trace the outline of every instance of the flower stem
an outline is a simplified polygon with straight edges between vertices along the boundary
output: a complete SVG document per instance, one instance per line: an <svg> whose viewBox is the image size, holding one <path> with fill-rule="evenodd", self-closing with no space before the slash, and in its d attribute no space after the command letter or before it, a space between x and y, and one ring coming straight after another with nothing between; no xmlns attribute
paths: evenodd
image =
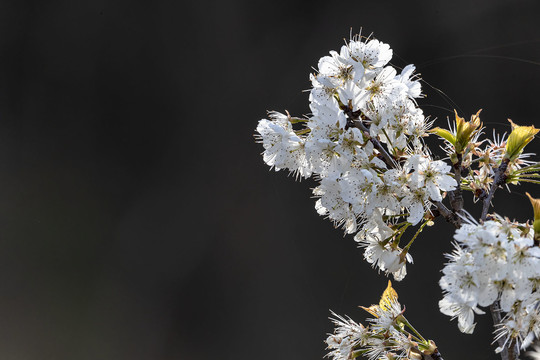
<svg viewBox="0 0 540 360"><path fill-rule="evenodd" d="M425 221L420 227L413 237L409 242L404 248L403 251L408 251L412 244L418 236L423 230L426 225L427 225L429 221Z"/></svg>
<svg viewBox="0 0 540 360"><path fill-rule="evenodd" d="M399 320L413 332L424 344L428 344L427 339L426 341L423 337L410 323L403 315L401 315Z"/></svg>

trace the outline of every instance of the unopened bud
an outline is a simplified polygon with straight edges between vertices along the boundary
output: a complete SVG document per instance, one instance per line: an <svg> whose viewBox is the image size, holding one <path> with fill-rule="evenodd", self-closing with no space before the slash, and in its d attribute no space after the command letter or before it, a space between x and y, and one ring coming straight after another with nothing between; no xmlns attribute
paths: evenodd
<svg viewBox="0 0 540 360"><path fill-rule="evenodd" d="M519 126L515 124L509 119L512 126L512 131L507 140L506 145L506 151L504 157L510 161L517 159L522 152L524 148L534 137L540 130L535 128L534 126Z"/></svg>
<svg viewBox="0 0 540 360"><path fill-rule="evenodd" d="M455 147L456 153L463 153L476 133L479 132L482 126L479 115L482 110L480 109L476 114L471 116L471 121L467 122L462 118L458 116L457 111L455 111L456 123L456 140Z"/></svg>
<svg viewBox="0 0 540 360"><path fill-rule="evenodd" d="M453 164L457 164L458 162L458 158L457 153L453 153L450 155L450 159L452 163Z"/></svg>
<svg viewBox="0 0 540 360"><path fill-rule="evenodd" d="M455 110L455 124L454 122L455 133L438 127L430 131L452 144L455 150L454 158L451 158L453 164L457 163L457 158L456 154L463 154L468 147L470 147L471 142L481 129L482 125L479 115L481 111L480 109L477 113L471 116L471 120L468 122L459 116Z"/></svg>

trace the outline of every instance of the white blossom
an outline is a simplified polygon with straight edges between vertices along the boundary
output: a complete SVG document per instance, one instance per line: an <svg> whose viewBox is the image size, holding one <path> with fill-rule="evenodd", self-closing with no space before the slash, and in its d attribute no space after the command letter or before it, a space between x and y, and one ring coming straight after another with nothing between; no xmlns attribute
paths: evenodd
<svg viewBox="0 0 540 360"><path fill-rule="evenodd" d="M392 274L397 281L406 275L406 263L413 261L408 248L405 252L399 245L399 238L395 237L395 242L381 244L386 230L401 219L413 225L420 224L433 201L440 201L444 193L456 188L455 180L448 174L450 168L441 161L432 160L421 139L430 127L414 100L421 96L421 85L412 65L408 65L399 73L389 62L393 53L388 45L375 39L353 38L338 51L333 51L319 60L316 74L311 75L312 88L309 97L311 114L307 119L293 123L289 115L272 112L269 120L261 120L257 128L259 139L265 149L263 156L266 163L277 170L286 168L302 177L314 176L321 183L312 191L317 198L315 206L318 213L332 220L336 226L341 226L347 234L358 232L356 238L365 249L364 258L386 274ZM392 237L400 229L391 229Z"/></svg>
<svg viewBox="0 0 540 360"><path fill-rule="evenodd" d="M448 255L449 261L443 270L443 276L439 283L444 292L444 297L439 303L441 312L449 316L457 317L459 329L463 332L471 333L474 329L474 313L479 314L483 313L477 306L487 307L499 300L501 310L506 314L498 327L495 339L503 339L506 344L513 340L524 350L532 341L540 335L539 293L540 275L540 249L536 246L526 225L512 222L497 216L494 220L486 221L482 224L468 223L456 231L454 238L456 241L454 253Z"/></svg>
<svg viewBox="0 0 540 360"><path fill-rule="evenodd" d="M260 121L257 127L257 131L259 134L259 140L265 149L263 153L263 158L266 163L277 170L286 168L293 172L298 172L301 176L306 177L311 176L311 169L307 162L305 151L305 140L294 133L291 123L287 120L287 116L273 111L270 115L271 120L264 119Z"/></svg>

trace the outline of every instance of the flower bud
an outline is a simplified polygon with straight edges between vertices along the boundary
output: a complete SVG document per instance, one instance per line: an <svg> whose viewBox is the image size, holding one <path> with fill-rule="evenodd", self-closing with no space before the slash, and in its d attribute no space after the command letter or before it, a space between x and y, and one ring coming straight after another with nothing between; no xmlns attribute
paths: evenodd
<svg viewBox="0 0 540 360"><path fill-rule="evenodd" d="M452 163L453 164L457 164L459 160L458 157L459 156L455 153L453 153L450 155L450 159Z"/></svg>
<svg viewBox="0 0 540 360"><path fill-rule="evenodd" d="M506 145L506 152L504 157L510 161L516 160L522 152L524 148L534 137L540 130L535 128L534 126L519 126L515 124L509 119L508 119L512 126L512 131L507 140Z"/></svg>
<svg viewBox="0 0 540 360"><path fill-rule="evenodd" d="M468 122L458 116L457 111L455 111L455 121L454 125L455 133L448 130L437 127L430 131L432 132L448 141L454 147L456 154L461 154L465 152L470 143L482 128L482 123L479 116L481 108L477 113L471 116L471 120Z"/></svg>
<svg viewBox="0 0 540 360"><path fill-rule="evenodd" d="M467 122L462 118L458 116L457 111L455 111L456 123L456 140L455 147L456 153L463 153L469 144L471 140L480 130L482 126L479 115L482 110L481 108L476 114L471 116L471 121Z"/></svg>

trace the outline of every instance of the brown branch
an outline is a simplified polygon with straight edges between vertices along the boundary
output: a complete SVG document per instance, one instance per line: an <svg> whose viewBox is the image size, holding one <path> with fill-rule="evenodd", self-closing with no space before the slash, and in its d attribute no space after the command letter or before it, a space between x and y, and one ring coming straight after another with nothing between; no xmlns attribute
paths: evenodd
<svg viewBox="0 0 540 360"><path fill-rule="evenodd" d="M463 161L462 154L457 154L457 161L452 167L454 174L454 179L456 180L457 186L455 190L449 192L450 202L452 208L456 213L460 213L464 205L464 201L461 186L461 177L462 165Z"/></svg>
<svg viewBox="0 0 540 360"><path fill-rule="evenodd" d="M344 112L347 118L347 124L346 129L349 127L355 127L362 131L369 140L377 149L383 157L387 165L391 168L395 168L396 166L395 160L393 159L384 147L379 140L369 135L369 130L363 123L362 118L362 114L360 110L356 111L353 111L349 101L349 106L341 106L341 108Z"/></svg>
<svg viewBox="0 0 540 360"><path fill-rule="evenodd" d="M495 171L495 175L489 192L483 201L483 205L481 217L480 219L482 222L486 220L487 214L493 197L498 187L505 183L505 175L509 162L507 159L503 159L503 161ZM507 346L503 338L498 338L498 345L502 348L501 355L502 360L513 360L517 359L515 349L515 344L512 340ZM494 326L501 324L502 320L500 304L500 300L496 300L493 304L490 305L490 310L492 317Z"/></svg>
<svg viewBox="0 0 540 360"><path fill-rule="evenodd" d="M501 323L502 319L501 314L500 302L501 301L497 300L492 304L490 306L490 311L491 313L494 326L495 326ZM508 349L505 345L505 341L502 337L497 340L499 347L503 348L502 349L501 353L501 358L504 360L509 360L509 353Z"/></svg>
<svg viewBox="0 0 540 360"><path fill-rule="evenodd" d="M504 184L505 180L505 175L509 162L507 159L504 159L497 169L495 170L495 174L492 185L488 194L485 198L483 202L483 207L481 216L480 220L485 222L487 215L488 211L493 197L497 189L500 185Z"/></svg>
<svg viewBox="0 0 540 360"><path fill-rule="evenodd" d="M454 226L454 227L459 228L461 227L461 222L459 217L452 211L445 206L441 201L436 201L438 202L434 202L434 204L442 217L448 222Z"/></svg>
<svg viewBox="0 0 540 360"><path fill-rule="evenodd" d="M369 135L369 129L363 124L362 120L354 119L352 119L355 127L363 131L365 136L367 136L369 139L381 154L382 155L384 159L386 164L391 168L395 168L395 162L394 160L386 150L380 142L380 141L373 137Z"/></svg>
<svg viewBox="0 0 540 360"><path fill-rule="evenodd" d="M508 359L510 360L514 360L518 359L519 351L518 351L516 342L513 339L508 346Z"/></svg>

